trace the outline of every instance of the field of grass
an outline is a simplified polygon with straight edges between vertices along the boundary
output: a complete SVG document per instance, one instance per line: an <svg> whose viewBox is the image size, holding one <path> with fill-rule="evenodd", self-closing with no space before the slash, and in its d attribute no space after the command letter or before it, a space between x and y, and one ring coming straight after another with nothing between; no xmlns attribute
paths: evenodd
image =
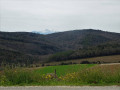
<svg viewBox="0 0 120 90"><path fill-rule="evenodd" d="M90 67L95 66L95 64L87 64L89 65L85 64L83 65L77 64L75 65L64 65L54 66L50 66L37 69L33 72L38 73L42 75L42 74L53 73L54 73L55 69L56 69L57 76L63 76L68 73L78 72L82 70Z"/></svg>
<svg viewBox="0 0 120 90"><path fill-rule="evenodd" d="M81 59L70 60L62 61L63 64L64 63L70 63L70 62L74 63L79 64L83 61L95 62L100 61L101 64L108 63L120 63L120 55L112 55L110 56L102 56L89 58ZM46 65L60 65L61 63L61 62L53 62L49 63L44 64Z"/></svg>
<svg viewBox="0 0 120 90"><path fill-rule="evenodd" d="M11 69L6 69L5 71L1 72L0 73L0 86L5 85L3 86L14 85L48 85L120 85L120 64L116 65L104 65L86 64L78 65L69 65L57 66L53 66L43 67L35 69L30 69L20 68L9 70ZM57 77L55 77L47 73L54 73L54 72L55 68L57 72Z"/></svg>

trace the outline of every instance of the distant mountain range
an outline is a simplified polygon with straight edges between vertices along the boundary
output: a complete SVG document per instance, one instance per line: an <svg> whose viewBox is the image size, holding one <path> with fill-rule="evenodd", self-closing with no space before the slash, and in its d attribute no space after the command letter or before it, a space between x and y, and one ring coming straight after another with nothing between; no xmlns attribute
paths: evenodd
<svg viewBox="0 0 120 90"><path fill-rule="evenodd" d="M53 53L64 51L72 50L76 50L93 46L96 46L101 44L110 43L120 43L120 33L107 32L99 30L87 29L83 30L77 30L62 32L54 33L45 35L41 34L39 34L36 32L33 33L29 32L0 32L0 63L5 62L13 62L16 60L17 60L24 63L24 60L26 60L26 58L30 58L28 59L32 61L30 62L34 62L34 60L41 60L41 56L46 55L55 54Z"/></svg>
<svg viewBox="0 0 120 90"><path fill-rule="evenodd" d="M48 29L43 30L45 31L32 31L32 33L41 34L45 34L43 35L50 34L54 33L56 32Z"/></svg>

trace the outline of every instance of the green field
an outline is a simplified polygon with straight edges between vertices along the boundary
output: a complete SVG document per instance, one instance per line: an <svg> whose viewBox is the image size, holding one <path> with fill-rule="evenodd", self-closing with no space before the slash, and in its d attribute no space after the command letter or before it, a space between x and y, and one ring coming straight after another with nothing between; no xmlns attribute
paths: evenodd
<svg viewBox="0 0 120 90"><path fill-rule="evenodd" d="M95 64L87 64L89 65L85 64L81 65L79 64L75 64L77 65L64 65L54 66L50 66L37 69L33 72L38 73L42 75L42 74L53 73L54 73L55 69L56 69L57 76L63 76L69 73L78 72L82 70L90 67L95 66Z"/></svg>
<svg viewBox="0 0 120 90"><path fill-rule="evenodd" d="M112 65L106 65L88 64L78 64L74 65L70 65L52 66L36 68L24 68L8 69L8 68L3 71L0 72L0 86L5 86L22 85L40 85L44 86L46 85L50 86L51 84L52 86L59 85L76 85L80 86L78 85L120 85L120 64ZM55 77L50 74L52 72L54 76L54 72L55 68L57 72L57 76Z"/></svg>

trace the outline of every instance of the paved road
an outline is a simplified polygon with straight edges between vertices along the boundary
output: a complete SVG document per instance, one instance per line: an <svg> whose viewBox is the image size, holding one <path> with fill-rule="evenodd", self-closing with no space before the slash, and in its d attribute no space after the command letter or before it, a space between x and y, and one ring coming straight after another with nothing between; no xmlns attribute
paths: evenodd
<svg viewBox="0 0 120 90"><path fill-rule="evenodd" d="M120 90L120 86L27 86L23 87L25 86L22 86L18 87L0 87L0 90Z"/></svg>

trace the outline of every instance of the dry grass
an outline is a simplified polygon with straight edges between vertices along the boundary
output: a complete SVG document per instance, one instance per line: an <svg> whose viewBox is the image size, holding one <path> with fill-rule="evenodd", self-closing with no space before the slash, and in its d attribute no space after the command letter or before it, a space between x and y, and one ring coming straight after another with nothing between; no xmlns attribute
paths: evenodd
<svg viewBox="0 0 120 90"><path fill-rule="evenodd" d="M113 55L111 56L104 56L91 58L81 59L70 60L66 61L61 61L64 63L69 63L70 62L79 64L83 61L95 62L100 61L102 63L120 63L120 55ZM49 63L46 63L46 65L58 65L62 63L60 62L53 62Z"/></svg>
<svg viewBox="0 0 120 90"><path fill-rule="evenodd" d="M73 82L77 84L80 83L78 84L82 83L80 84L84 83L91 84L107 84L120 85L120 65L98 65L90 68L76 73L66 74L67 75L61 78L61 79L66 81L67 82Z"/></svg>

